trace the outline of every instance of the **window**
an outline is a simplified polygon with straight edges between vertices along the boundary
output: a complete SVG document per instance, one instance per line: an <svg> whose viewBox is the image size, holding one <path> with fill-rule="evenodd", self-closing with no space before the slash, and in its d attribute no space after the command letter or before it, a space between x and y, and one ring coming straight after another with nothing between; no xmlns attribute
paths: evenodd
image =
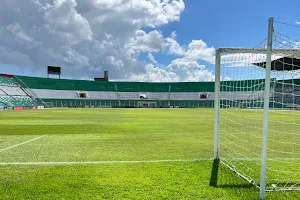
<svg viewBox="0 0 300 200"><path fill-rule="evenodd" d="M145 94L139 94L140 99L147 99L147 95Z"/></svg>
<svg viewBox="0 0 300 200"><path fill-rule="evenodd" d="M208 98L208 94L206 93L200 93L200 99L207 99Z"/></svg>
<svg viewBox="0 0 300 200"><path fill-rule="evenodd" d="M87 98L88 96L87 92L85 91L81 91L77 92L78 96L81 98Z"/></svg>

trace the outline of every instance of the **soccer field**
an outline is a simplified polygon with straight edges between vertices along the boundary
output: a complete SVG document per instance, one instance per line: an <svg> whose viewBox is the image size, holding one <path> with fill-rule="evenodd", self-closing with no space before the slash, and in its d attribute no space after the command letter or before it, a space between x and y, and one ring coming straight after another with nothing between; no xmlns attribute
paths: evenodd
<svg viewBox="0 0 300 200"><path fill-rule="evenodd" d="M213 162L213 109L105 109L62 109L11 111L0 112L0 199L258 199L259 190L237 176L223 165L219 166L218 182L217 187L210 186L210 182ZM300 192L271 192L267 194L267 199L299 199Z"/></svg>

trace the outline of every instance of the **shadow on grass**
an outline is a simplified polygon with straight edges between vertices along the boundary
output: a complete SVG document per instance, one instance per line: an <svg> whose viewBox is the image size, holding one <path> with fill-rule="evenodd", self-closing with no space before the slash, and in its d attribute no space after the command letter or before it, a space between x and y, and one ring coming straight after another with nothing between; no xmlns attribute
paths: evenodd
<svg viewBox="0 0 300 200"><path fill-rule="evenodd" d="M255 187L251 184L246 184L248 183L244 184L237 184L239 185L233 184L223 184L218 186L218 188L250 188Z"/></svg>
<svg viewBox="0 0 300 200"><path fill-rule="evenodd" d="M251 183L250 183L239 176L227 167L224 165L220 165L219 174L219 178L218 187L220 188L224 188L247 189L253 192L254 191L258 191L258 189Z"/></svg>
<svg viewBox="0 0 300 200"><path fill-rule="evenodd" d="M229 190L228 191L232 196L233 198L248 199L258 199L259 197L259 189L258 189L250 183L240 177L228 168L225 166L221 164L219 160L214 160L212 166L210 181L209 185L216 188ZM299 199L300 195L300 191L276 191L272 192L267 192L266 199Z"/></svg>
<svg viewBox="0 0 300 200"><path fill-rule="evenodd" d="M220 165L220 163L219 159L215 159L213 162L210 181L210 186L220 188L256 188L252 185L254 184L249 183L238 176L233 172L229 169L223 165Z"/></svg>
<svg viewBox="0 0 300 200"><path fill-rule="evenodd" d="M211 173L210 182L210 186L215 187L217 187L218 181L218 177L219 163L220 163L219 159L214 159Z"/></svg>
<svg viewBox="0 0 300 200"><path fill-rule="evenodd" d="M219 160L214 160L212 166L210 181L209 185L216 188L229 190L228 191L232 196L232 198L253 199L257 198L259 193L258 189L254 187L251 183L246 182L246 181L239 177L227 167L221 164Z"/></svg>

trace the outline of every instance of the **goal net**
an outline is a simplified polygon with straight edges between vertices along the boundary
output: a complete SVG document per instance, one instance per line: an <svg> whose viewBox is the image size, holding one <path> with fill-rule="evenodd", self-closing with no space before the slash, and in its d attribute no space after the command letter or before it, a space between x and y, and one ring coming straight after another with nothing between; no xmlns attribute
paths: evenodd
<svg viewBox="0 0 300 200"><path fill-rule="evenodd" d="M267 49L268 43L267 39L254 48L248 49L242 49L226 48L217 50L216 57L216 99L219 103L215 109L215 158L220 160L221 163L228 167L237 174L257 187L265 191L284 190L300 190L300 70L300 42L273 30L272 43L272 47L269 55L271 59L269 62L270 70L270 78L268 82L268 74ZM218 86L220 90L218 94ZM265 182L260 182L265 179Z"/></svg>
<svg viewBox="0 0 300 200"><path fill-rule="evenodd" d="M141 108L155 108L156 106L156 102L150 102L152 101L148 102L144 101L139 101L138 103L138 107Z"/></svg>

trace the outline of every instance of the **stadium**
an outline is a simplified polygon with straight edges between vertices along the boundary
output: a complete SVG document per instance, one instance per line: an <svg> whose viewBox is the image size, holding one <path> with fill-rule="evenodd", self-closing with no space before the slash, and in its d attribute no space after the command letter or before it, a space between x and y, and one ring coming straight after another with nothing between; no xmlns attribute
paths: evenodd
<svg viewBox="0 0 300 200"><path fill-rule="evenodd" d="M20 106L34 106L38 105L48 107L85 107L89 108L96 107L159 107L163 108L170 107L184 107L188 108L203 107L212 108L214 98L213 94L214 86L214 82L168 83L128 82L94 81L55 79L32 77L5 75L1 75L2 89L2 103L9 107Z"/></svg>
<svg viewBox="0 0 300 200"><path fill-rule="evenodd" d="M12 109L16 110L21 109L54 108L139 108L214 108L214 92L215 82L172 82L168 83L154 82L120 82L108 81L108 73L106 70L102 79L97 78L93 81L34 77L21 76L6 74L0 74L0 96L1 109ZM258 101L263 99L264 83L264 79L254 79L252 80L228 81L221 82L221 99L224 99L223 107L229 107L234 103L233 107L244 108L253 108L262 109L263 105ZM276 102L270 105L274 108L295 109L300 103L299 97L292 95L299 90L300 79L280 80L273 79L272 84L272 93L270 100ZM281 104L276 103L282 100Z"/></svg>
<svg viewBox="0 0 300 200"><path fill-rule="evenodd" d="M20 197L31 198L63 198L79 199L92 197L126 199L170 198L179 199L213 199L217 198L232 199L255 199L259 192L260 167L263 113L265 102L266 79L219 80L219 84L213 82L122 82L110 81L106 70L103 78L97 78L93 81L22 76L7 74L0 74L0 91L1 115L1 158L0 163L3 173L1 180L10 190L2 190L2 198ZM284 79L277 74L283 70L277 69L271 77L268 97L270 113L269 144L266 191L280 191L297 190L299 177L298 142L299 137L297 133L298 117L300 79ZM298 192L268 192L268 198L297 198ZM246 58L247 62L255 68L247 77L260 77L262 64ZM232 65L232 61L223 61L223 75L232 74L232 66L225 68L226 64ZM216 124L215 117L219 111L219 138L222 142L216 145ZM271 61L271 66L275 69L281 62L288 68L290 60L282 62L282 58ZM60 75L61 67L48 66L48 74ZM217 94L214 90L219 86L219 106L215 107ZM211 149L215 142L215 155ZM245 50L241 50L241 55L245 54ZM241 61L246 62L243 55ZM216 158L221 153L222 157Z"/></svg>

